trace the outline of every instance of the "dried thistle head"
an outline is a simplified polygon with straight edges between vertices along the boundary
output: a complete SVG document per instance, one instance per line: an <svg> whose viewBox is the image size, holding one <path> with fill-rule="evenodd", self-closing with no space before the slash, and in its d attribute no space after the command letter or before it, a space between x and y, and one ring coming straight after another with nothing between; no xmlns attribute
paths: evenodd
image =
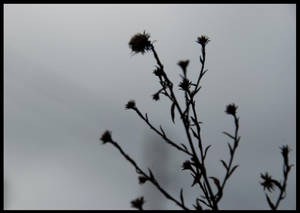
<svg viewBox="0 0 300 213"><path fill-rule="evenodd" d="M156 67L156 68L153 72L156 76L161 77L163 75L163 71L160 67Z"/></svg>
<svg viewBox="0 0 300 213"><path fill-rule="evenodd" d="M187 160L188 161L185 161L182 165L182 170L192 170L191 162Z"/></svg>
<svg viewBox="0 0 300 213"><path fill-rule="evenodd" d="M271 192L274 188L274 181L270 175L266 172L265 174L261 174L261 178L263 179L263 183L262 181L261 184L264 188L264 190L266 189L270 191Z"/></svg>
<svg viewBox="0 0 300 213"><path fill-rule="evenodd" d="M139 184L144 184L148 179L148 178L144 176L140 176L138 177L139 181Z"/></svg>
<svg viewBox="0 0 300 213"><path fill-rule="evenodd" d="M182 82L180 82L179 87L183 90L185 91L189 91L189 89L192 83L186 78L183 78Z"/></svg>
<svg viewBox="0 0 300 213"><path fill-rule="evenodd" d="M288 154L291 150L288 145L284 145L280 147L282 155L286 158L288 155Z"/></svg>
<svg viewBox="0 0 300 213"><path fill-rule="evenodd" d="M226 111L225 112L230 115L236 116L234 115L236 115L236 111L238 107L233 103L228 105L227 104Z"/></svg>
<svg viewBox="0 0 300 213"><path fill-rule="evenodd" d="M135 101L133 100L132 100L128 101L129 102L125 105L125 109L135 109L136 108Z"/></svg>
<svg viewBox="0 0 300 213"><path fill-rule="evenodd" d="M144 31L143 33L138 33L136 34L130 39L129 44L130 49L135 53L139 53L143 54L148 51L151 50L151 44L152 46L150 39L149 41L150 35Z"/></svg>
<svg viewBox="0 0 300 213"><path fill-rule="evenodd" d="M131 201L131 203L132 207L137 209L142 210L143 208L143 204L145 203L144 198L143 196L139 198L134 199L136 200Z"/></svg>
<svg viewBox="0 0 300 213"><path fill-rule="evenodd" d="M111 132L107 130L103 133L103 134L101 138L99 139L102 140L103 144L108 143L106 142L111 142L112 140L111 136Z"/></svg>
<svg viewBox="0 0 300 213"><path fill-rule="evenodd" d="M280 147L282 156L283 156L284 162L284 164L288 166L288 155L291 150L288 146L289 145L282 145L284 146Z"/></svg>
<svg viewBox="0 0 300 213"><path fill-rule="evenodd" d="M159 94L161 93L159 92L156 93L152 95L153 99L153 100L158 101L160 98Z"/></svg>
<svg viewBox="0 0 300 213"><path fill-rule="evenodd" d="M182 60L177 63L181 68L183 71L185 75L186 73L186 69L189 63L189 60L184 60L186 61Z"/></svg>
<svg viewBox="0 0 300 213"><path fill-rule="evenodd" d="M206 46L209 41L210 41L208 37L204 35L200 35L202 36L198 37L196 42L202 45L202 46Z"/></svg>

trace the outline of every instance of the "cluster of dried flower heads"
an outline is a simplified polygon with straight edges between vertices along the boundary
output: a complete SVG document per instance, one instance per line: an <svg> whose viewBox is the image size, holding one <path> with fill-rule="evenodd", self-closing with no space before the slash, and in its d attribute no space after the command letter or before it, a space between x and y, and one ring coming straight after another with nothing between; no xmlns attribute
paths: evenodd
<svg viewBox="0 0 300 213"><path fill-rule="evenodd" d="M169 79L154 47L149 34L145 32L136 34L129 40L129 46L133 53L141 53L152 52L156 62L156 67L152 74L158 77L161 88L152 95L153 100L158 101L163 96L171 101L171 105L170 112L172 121L175 123L175 111L179 114L183 124L188 144L175 142L168 137L162 127L157 128L149 120L147 113L143 114L138 108L134 100L130 100L125 106L125 110L133 110L148 125L150 129L163 138L164 142L181 152L185 153L190 158L182 163L182 170L189 171L193 178L192 187L199 187L201 194L195 199L194 210L219 210L218 204L223 196L225 186L231 176L239 165L233 165L233 160L241 138L238 133L239 129L239 117L237 117L237 111L238 107L233 103L226 106L225 113L232 116L234 120L235 130L233 134L224 131L223 133L234 142L228 144L229 154L230 156L229 161L219 160L225 169L225 173L223 178L214 177L209 175L206 168L205 160L209 149L212 145L205 146L201 137L201 121L199 121L195 97L201 88L200 83L202 78L207 71L204 68L206 57L206 46L210 40L208 37L203 35L197 38L196 42L201 45L201 52L200 59L201 67L198 78L194 81L190 80L187 75L187 68L189 64L189 60L182 60L177 63L182 71L181 80L178 85L179 89L183 91L185 103L180 104L174 90L174 83ZM139 176L138 177L139 184L152 183L166 198L174 203L184 210L190 210L184 200L183 189L180 190L179 200L168 192L161 186L151 170L145 171L125 152L117 142L112 139L111 132L106 130L100 139L104 144L108 143L113 145L121 154L135 169ZM283 175L284 179L282 183L277 180L272 178L267 172L261 175L262 180L261 184L264 190L268 190L271 194L276 187L280 190L278 198L274 204L266 192L266 199L271 209L274 210L278 208L280 201L284 199L286 195L286 189L288 174L293 165L289 165L288 155L290 151L289 146L283 146L281 149L284 164L283 169ZM142 211L145 201L143 196L131 201L131 207ZM216 190L213 190L212 184L214 184Z"/></svg>

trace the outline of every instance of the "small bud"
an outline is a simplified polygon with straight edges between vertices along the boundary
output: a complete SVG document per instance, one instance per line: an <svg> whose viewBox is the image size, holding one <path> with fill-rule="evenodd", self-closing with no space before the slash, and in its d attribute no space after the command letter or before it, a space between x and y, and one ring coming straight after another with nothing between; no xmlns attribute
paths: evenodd
<svg viewBox="0 0 300 213"><path fill-rule="evenodd" d="M286 145L281 147L280 146L281 151L284 161L285 165L288 165L288 154L290 151L290 147L289 149L288 145Z"/></svg>
<svg viewBox="0 0 300 213"><path fill-rule="evenodd" d="M143 176L139 176L139 184L143 184L149 179L147 177Z"/></svg>
<svg viewBox="0 0 300 213"><path fill-rule="evenodd" d="M230 115L236 116L234 115L236 115L236 111L238 107L234 104L229 104L228 106L227 104L226 111L225 112Z"/></svg>
<svg viewBox="0 0 300 213"><path fill-rule="evenodd" d="M179 86L182 90L187 91L189 91L190 85L191 87L191 83L188 79L184 78L183 78L182 82L180 82Z"/></svg>
<svg viewBox="0 0 300 213"><path fill-rule="evenodd" d="M129 102L125 105L125 109L132 109L136 108L135 101L133 100L132 100L128 101Z"/></svg>
<svg viewBox="0 0 300 213"><path fill-rule="evenodd" d="M101 138L99 139L102 140L103 144L108 143L106 142L111 142L112 140L111 136L111 132L107 130L103 133L103 134Z"/></svg>
<svg viewBox="0 0 300 213"><path fill-rule="evenodd" d="M182 170L192 170L191 162L187 160L188 161L185 161L182 165Z"/></svg>
<svg viewBox="0 0 300 213"><path fill-rule="evenodd" d="M153 72L156 76L161 77L163 74L163 70L161 68L157 67L156 68Z"/></svg>
<svg viewBox="0 0 300 213"><path fill-rule="evenodd" d="M153 96L153 100L158 101L160 99L159 94L159 92L156 93L151 96Z"/></svg>
<svg viewBox="0 0 300 213"><path fill-rule="evenodd" d="M143 208L143 204L145 203L143 195L142 197L136 199L132 201L131 202L132 207L138 209L138 210L142 210Z"/></svg>

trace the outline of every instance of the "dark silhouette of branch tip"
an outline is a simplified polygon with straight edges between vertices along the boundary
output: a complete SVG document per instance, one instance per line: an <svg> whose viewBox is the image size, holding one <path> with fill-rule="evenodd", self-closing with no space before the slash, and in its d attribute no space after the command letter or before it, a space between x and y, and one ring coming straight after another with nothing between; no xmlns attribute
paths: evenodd
<svg viewBox="0 0 300 213"><path fill-rule="evenodd" d="M136 198L136 199L131 201L131 205L132 207L137 209L139 210L143 210L143 206L145 202L143 195L142 197Z"/></svg>
<svg viewBox="0 0 300 213"><path fill-rule="evenodd" d="M132 100L128 101L129 102L125 105L125 109L136 109L136 105L134 100Z"/></svg>
<svg viewBox="0 0 300 213"><path fill-rule="evenodd" d="M236 111L238 107L233 103L228 105L227 104L226 111L225 112L230 115L236 116L234 115L236 115Z"/></svg>
<svg viewBox="0 0 300 213"><path fill-rule="evenodd" d="M110 131L106 130L103 134L101 138L100 139L103 143L104 144L109 143L107 142L112 142L111 133Z"/></svg>

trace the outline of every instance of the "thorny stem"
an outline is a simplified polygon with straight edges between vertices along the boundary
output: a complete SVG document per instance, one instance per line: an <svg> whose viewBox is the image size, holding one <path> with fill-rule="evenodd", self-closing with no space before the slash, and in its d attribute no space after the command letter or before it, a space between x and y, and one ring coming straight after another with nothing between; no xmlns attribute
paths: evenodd
<svg viewBox="0 0 300 213"><path fill-rule="evenodd" d="M108 142L110 143L119 150L122 155L133 165L138 173L143 175L144 176L154 185L155 185L158 190L168 199L172 201L185 210L189 210L184 204L178 201L174 198L167 192L162 188L153 176L152 177L147 175L136 163L129 155L127 155L119 145L118 143L112 140L112 141Z"/></svg>
<svg viewBox="0 0 300 213"><path fill-rule="evenodd" d="M151 49L153 53L155 58L158 65L161 69L163 71L163 75L166 81L171 94L171 97L183 121L185 129L192 152L195 157L196 163L200 165L201 165L200 161L197 154L196 153L192 140L189 130L188 122L184 116L184 115L179 104L178 103L177 99L174 93L171 81L168 78L164 70L164 68L157 54L153 45L151 45ZM201 166L202 167L201 171L202 169L203 176L205 180L210 196L214 205L214 208L212 208L216 210L218 209L217 204L214 199L214 195L210 185L210 183L207 177L206 170Z"/></svg>

